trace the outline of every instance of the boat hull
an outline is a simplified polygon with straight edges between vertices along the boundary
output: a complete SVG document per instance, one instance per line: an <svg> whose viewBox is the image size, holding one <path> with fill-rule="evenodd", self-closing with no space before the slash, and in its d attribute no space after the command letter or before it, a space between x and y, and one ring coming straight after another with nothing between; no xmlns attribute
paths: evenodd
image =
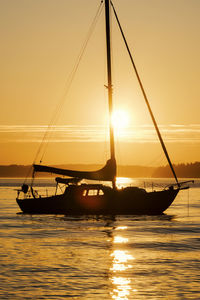
<svg viewBox="0 0 200 300"><path fill-rule="evenodd" d="M22 199L15 199L23 213L36 214L54 214L77 215L125 215L129 214L133 215L137 214L142 215L156 215L161 214L171 205L180 189L170 189L161 191L147 192L142 189L126 188L122 190L112 190L111 188L107 188L102 195L87 195L83 196L82 189L72 189L62 194L49 197L30 198Z"/></svg>

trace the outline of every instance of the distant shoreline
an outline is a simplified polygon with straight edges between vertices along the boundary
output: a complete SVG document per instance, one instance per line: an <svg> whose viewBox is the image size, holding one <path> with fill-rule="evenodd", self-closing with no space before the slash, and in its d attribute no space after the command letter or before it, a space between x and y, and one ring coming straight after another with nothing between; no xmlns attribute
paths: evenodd
<svg viewBox="0 0 200 300"><path fill-rule="evenodd" d="M118 166L118 177L126 177L137 178L139 177L143 178L147 177L154 178L169 178L173 177L169 166L152 167L135 165L131 165L127 166ZM20 178L31 177L32 171L32 165L0 165L0 178ZM194 162L196 163L179 164L175 164L174 166L176 173L179 178L200 178L200 162ZM102 165L88 164L69 164L67 165L57 165L55 166L64 169L83 170L96 170L102 167ZM38 177L44 178L48 178L52 176L51 174L43 173L38 173Z"/></svg>

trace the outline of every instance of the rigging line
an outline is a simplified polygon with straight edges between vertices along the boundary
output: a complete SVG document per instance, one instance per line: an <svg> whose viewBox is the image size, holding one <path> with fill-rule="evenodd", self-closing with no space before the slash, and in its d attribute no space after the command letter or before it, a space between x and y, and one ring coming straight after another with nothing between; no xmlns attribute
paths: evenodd
<svg viewBox="0 0 200 300"><path fill-rule="evenodd" d="M64 104L65 100L70 88L74 78L79 65L84 53L89 40L92 34L99 17L101 13L102 7L102 1L92 22L89 30L83 45L79 54L77 60L66 84L66 89L63 96L60 101L48 127L46 131L43 139L41 144L41 148L39 149L37 157L38 157L43 145L46 139L47 140L48 139L45 146L44 147L43 155L42 156L40 162L42 161L47 149L48 145L50 141L50 136L52 133L53 124L55 124L59 116L61 110Z"/></svg>
<svg viewBox="0 0 200 300"><path fill-rule="evenodd" d="M31 174L32 166L30 166L27 171L26 176L24 179L23 184L25 184L26 183L29 176Z"/></svg>
<svg viewBox="0 0 200 300"><path fill-rule="evenodd" d="M159 139L163 150L168 162L175 179L177 183L178 187L180 187L179 181L178 180L173 166L171 162L170 158L163 140L161 135L156 121L150 106L147 96L142 83L138 72L135 64L131 53L127 42L122 28L120 23L114 6L111 0L111 5L113 9L114 13L116 19L121 33L125 44L129 55L137 78L144 98L148 109L154 125Z"/></svg>
<svg viewBox="0 0 200 300"><path fill-rule="evenodd" d="M79 66L82 58L85 52L85 50L96 25L100 16L102 12L103 5L103 1L101 1L94 18L91 24L85 40L79 54L68 80L67 80L64 94L61 99L57 106L57 107L45 132L42 140L35 157L33 164L35 163L41 152L43 147L43 153L41 157L40 162L41 163L46 152L47 147L50 141L50 136L52 133L52 129L58 118L65 101L68 93L71 86L76 73ZM44 144L47 140L46 145L44 145Z"/></svg>

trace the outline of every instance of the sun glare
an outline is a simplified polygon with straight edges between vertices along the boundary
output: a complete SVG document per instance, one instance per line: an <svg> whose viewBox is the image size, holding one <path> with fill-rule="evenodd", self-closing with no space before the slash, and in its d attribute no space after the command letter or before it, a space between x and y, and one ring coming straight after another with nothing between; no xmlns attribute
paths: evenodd
<svg viewBox="0 0 200 300"><path fill-rule="evenodd" d="M114 128L114 130L116 130L117 131L128 127L130 119L129 116L128 112L124 110L117 110L112 113L112 124Z"/></svg>

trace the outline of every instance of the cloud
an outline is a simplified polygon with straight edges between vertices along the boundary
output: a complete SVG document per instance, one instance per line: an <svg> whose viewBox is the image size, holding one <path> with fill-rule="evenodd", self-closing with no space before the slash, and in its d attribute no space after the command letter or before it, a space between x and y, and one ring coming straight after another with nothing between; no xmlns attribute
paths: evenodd
<svg viewBox="0 0 200 300"><path fill-rule="evenodd" d="M70 125L60 125L54 126L50 129L47 125L0 125L0 139L1 143L41 143L45 136L45 140L47 140L51 143L68 143L84 142L82 143L91 142L104 142L109 139L109 132L107 128L103 126L92 125L88 126ZM175 124L170 125L163 125L159 126L163 138L166 142L175 143L200 143L200 124L179 125ZM142 125L140 126L133 126L121 129L116 134L116 140L125 143L157 143L158 139L153 125Z"/></svg>

